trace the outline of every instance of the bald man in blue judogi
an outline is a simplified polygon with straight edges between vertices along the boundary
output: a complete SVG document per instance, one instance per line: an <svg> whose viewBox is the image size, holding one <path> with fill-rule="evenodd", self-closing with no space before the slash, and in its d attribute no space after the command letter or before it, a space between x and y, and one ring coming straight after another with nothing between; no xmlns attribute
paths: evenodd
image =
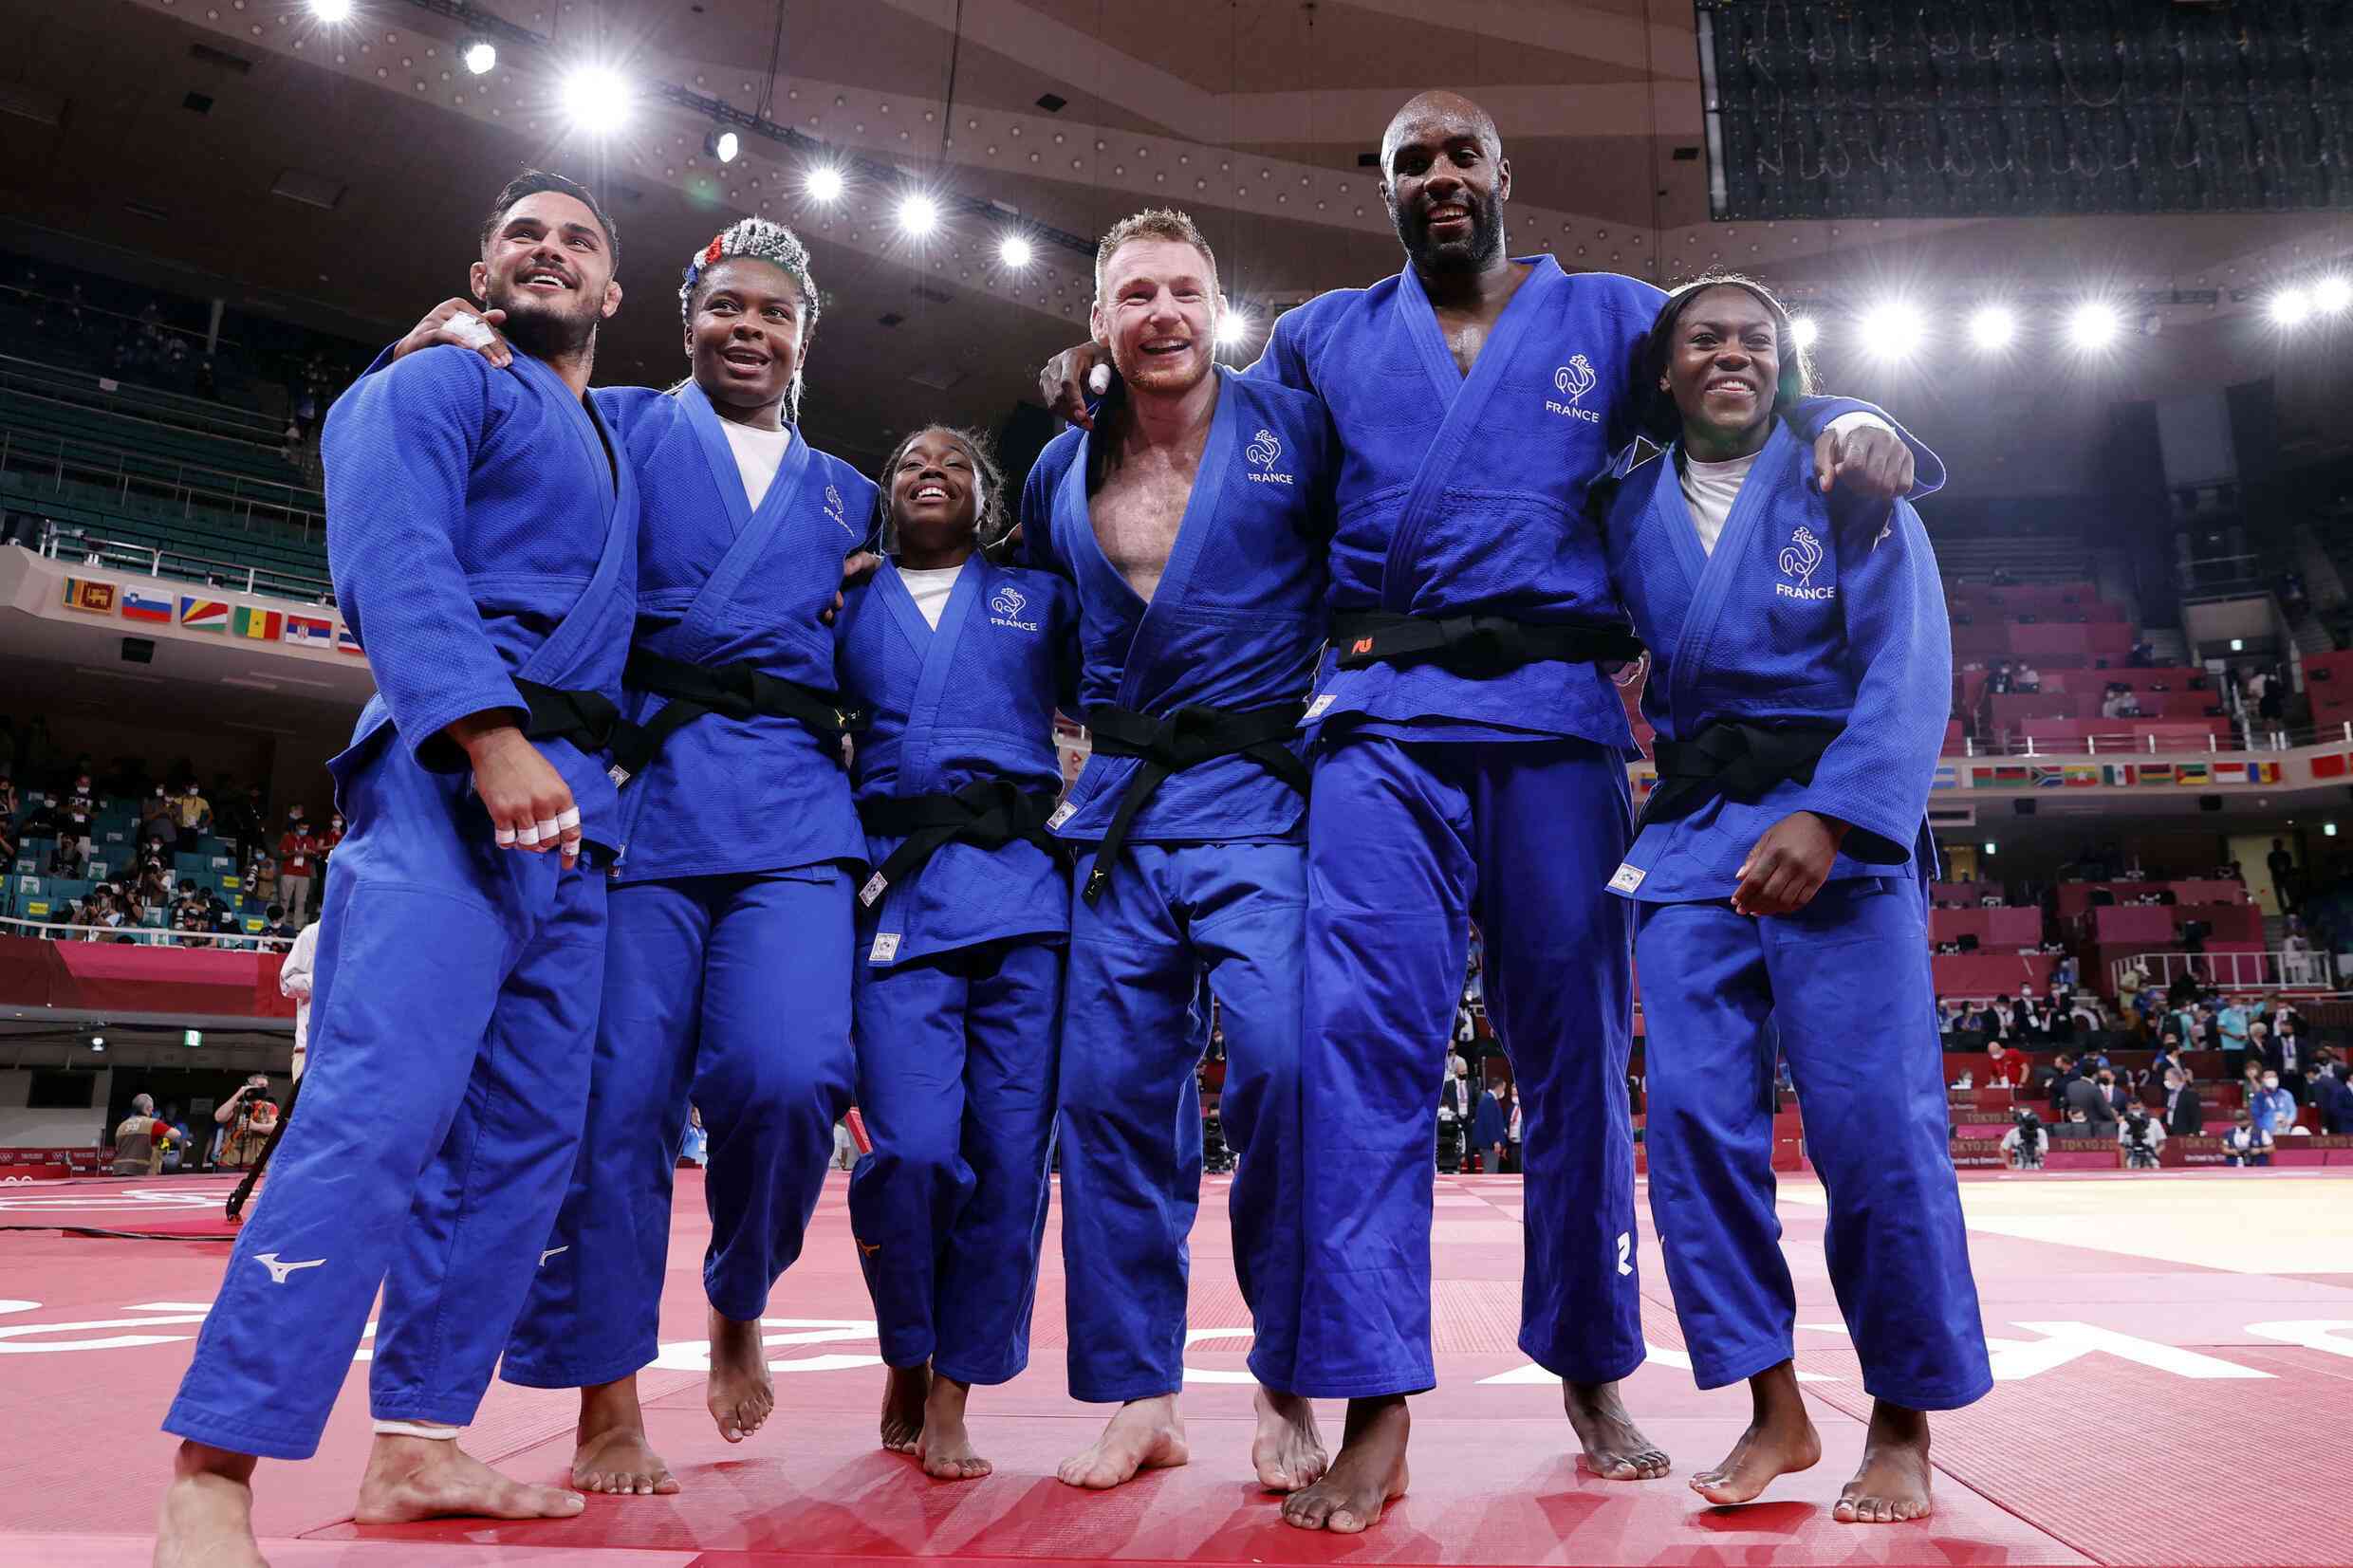
<svg viewBox="0 0 2353 1568"><path fill-rule="evenodd" d="M1776 1052L1787 1058L1804 1116L1806 1153L1828 1194L1828 1271L1870 1394L1913 1414L1969 1404L1992 1385L1955 1175L1925 923L1925 887L1936 872L1925 810L1950 706L1950 631L1935 558L1916 510L1823 494L1806 446L1780 422L1751 458L1701 465L1678 442L1631 451L1605 522L1610 570L1653 661L1643 697L1661 773L1639 836L1608 886L1634 908L1644 1003L1651 1206L1694 1374L1702 1389L1788 1371L1796 1304L1773 1203L1771 1088ZM1812 821L1842 825L1818 893L1776 881L1769 837ZM1779 1467L1799 1468L1819 1449L1806 1431L1771 1465L1747 1450L1695 1481L1714 1502L1747 1502ZM1793 1379L1779 1389L1793 1432L1804 1425ZM1916 494L1939 486L1942 469L1923 452Z"/></svg>
<svg viewBox="0 0 2353 1568"><path fill-rule="evenodd" d="M1079 849L1062 1057L1060 1137L1071 1392L1084 1401L1129 1402L1176 1393L1182 1383L1189 1258L1201 1163L1193 1006L1203 969L1218 1007L1228 1052L1220 1111L1238 1167L1229 1200L1236 1267L1256 1332L1249 1366L1266 1389L1287 1393L1292 1386L1301 1256L1298 1057L1305 880L1305 774L1291 738L1325 624L1323 604L1330 460L1325 418L1311 397L1219 370L1219 400L1167 564L1148 602L1104 554L1090 506L1090 466L1104 462L1104 436L1074 429L1050 443L1028 476L1022 510L1028 558L1076 584L1084 662L1080 692L1094 749L1052 825Z"/></svg>
<svg viewBox="0 0 2353 1568"><path fill-rule="evenodd" d="M272 1197L245 1227L165 1430L223 1448L287 1459L311 1454L389 1270L370 1380L378 1420L454 1429L471 1420L526 1294L579 1147L605 934L606 860L622 837L594 715L618 700L637 586L638 491L616 439L551 367L521 351L509 371L444 347L361 379L334 405L323 428L329 553L343 612L364 645L378 685L348 748L329 764L351 831L340 844L323 912L304 1102L273 1161ZM501 848L447 726L498 710L530 715L526 731L572 792L586 846L579 868Z"/></svg>
<svg viewBox="0 0 2353 1568"><path fill-rule="evenodd" d="M1052 719L1065 680L1076 673L1077 613L1068 585L1045 572L995 565L975 553L953 568L947 595L917 600L896 561L852 594L836 628L843 692L873 715L857 742L854 782L873 873L861 887L853 1004L860 1106L874 1144L850 1181L851 1222L876 1309L884 1361L965 1384L1003 1384L1025 1368L1044 1224L1069 884L1060 849L1043 831L1062 784ZM930 1452L928 1430L899 1432L936 1476L986 1473L978 1455Z"/></svg>

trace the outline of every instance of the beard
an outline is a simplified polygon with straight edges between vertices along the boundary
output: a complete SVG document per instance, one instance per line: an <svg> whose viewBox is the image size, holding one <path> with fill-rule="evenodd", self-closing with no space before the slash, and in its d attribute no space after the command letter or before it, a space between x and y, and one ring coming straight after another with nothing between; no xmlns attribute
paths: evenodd
<svg viewBox="0 0 2353 1568"><path fill-rule="evenodd" d="M1501 196L1493 189L1463 198L1470 215L1470 231L1462 239L1434 240L1424 207L1410 212L1393 208L1393 226L1406 252L1417 269L1430 272L1475 271L1489 265L1503 253L1505 241Z"/></svg>
<svg viewBox="0 0 2353 1568"><path fill-rule="evenodd" d="M601 315L596 304L584 294L569 307L520 289L505 280L493 278L486 288L486 304L507 312L502 333L512 342L542 361L572 357L592 346Z"/></svg>

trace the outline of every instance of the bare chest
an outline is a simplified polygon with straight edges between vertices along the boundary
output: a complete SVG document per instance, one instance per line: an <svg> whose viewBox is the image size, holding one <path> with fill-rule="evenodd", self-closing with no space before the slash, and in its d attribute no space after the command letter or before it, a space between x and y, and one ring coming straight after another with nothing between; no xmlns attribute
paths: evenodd
<svg viewBox="0 0 2353 1568"><path fill-rule="evenodd" d="M1091 499L1090 510L1097 540L1107 560L1144 600L1151 600L1164 573L1189 501L1198 465L1198 452L1150 452L1131 459L1111 471Z"/></svg>

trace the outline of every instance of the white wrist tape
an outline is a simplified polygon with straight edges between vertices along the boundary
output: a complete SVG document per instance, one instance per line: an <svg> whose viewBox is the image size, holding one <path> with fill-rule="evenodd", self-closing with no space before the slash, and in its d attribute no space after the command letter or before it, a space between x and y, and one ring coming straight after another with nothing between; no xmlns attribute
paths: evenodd
<svg viewBox="0 0 2353 1568"><path fill-rule="evenodd" d="M372 1424L375 1434L401 1436L440 1441L455 1441L467 1430L463 1427L430 1422L378 1419Z"/></svg>
<svg viewBox="0 0 2353 1568"><path fill-rule="evenodd" d="M444 330L471 347L479 348L487 345L493 341L493 330L478 316L461 311L444 323Z"/></svg>

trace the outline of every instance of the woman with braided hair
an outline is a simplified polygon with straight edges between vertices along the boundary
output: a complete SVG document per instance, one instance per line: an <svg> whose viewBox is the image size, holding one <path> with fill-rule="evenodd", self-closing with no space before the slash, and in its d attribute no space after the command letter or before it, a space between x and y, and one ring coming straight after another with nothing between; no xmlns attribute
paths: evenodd
<svg viewBox="0 0 2353 1568"><path fill-rule="evenodd" d="M972 1386L1003 1384L1026 1368L1046 1205L1069 891L1066 863L1047 828L1062 782L1052 726L1056 705L1076 708L1077 609L1070 586L1047 573L992 563L980 551L1005 533L1005 488L983 436L936 426L910 433L881 470L885 564L849 598L836 627L843 689L873 716L856 749L852 777L873 875L859 889L854 1024L859 1103L874 1144L850 1179L850 1215L887 1365L880 1440L940 1480L967 1480L991 1472L970 1438L964 1412Z"/></svg>
<svg viewBox="0 0 2353 1568"><path fill-rule="evenodd" d="M767 1419L774 1399L758 1327L772 1283L798 1255L851 1089L852 872L868 853L841 758L855 715L834 689L834 637L825 616L877 511L876 488L847 463L813 450L796 429L805 360L821 306L805 245L784 226L753 217L733 224L690 258L678 294L690 378L668 391L602 388L591 395L635 470L642 499L639 611L625 684L628 730L616 746L623 842L611 882L611 928L584 1153L502 1368L510 1382L584 1391L572 1483L601 1492L669 1493L678 1485L647 1440L634 1376L656 1356L676 1158L690 1098L709 1132L706 1190L713 1232L704 1267L711 1338L710 1409L723 1437L740 1442ZM451 300L419 323L398 351L456 341L504 364L496 314Z"/></svg>

